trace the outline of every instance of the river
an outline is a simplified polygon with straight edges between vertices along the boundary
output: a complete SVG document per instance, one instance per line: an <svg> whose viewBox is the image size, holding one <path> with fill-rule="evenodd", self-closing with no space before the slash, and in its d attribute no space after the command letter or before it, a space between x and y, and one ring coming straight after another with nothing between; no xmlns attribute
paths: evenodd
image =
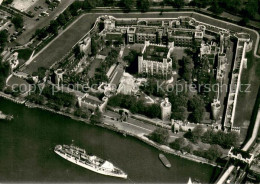
<svg viewBox="0 0 260 184"><path fill-rule="evenodd" d="M158 158L160 151L130 136L125 137L119 134L109 130L79 122L63 116L37 109L30 109L24 106L0 98L0 110L5 113L14 115L14 120L9 122L0 119L0 182L92 182L104 182L117 183L127 182L131 183L148 182L155 182L164 183L168 182L175 183L187 183L189 177L195 178L204 183L210 182L219 173L219 169L204 164L200 164L171 155L165 154L173 166L169 169L164 167ZM56 144L70 144L73 139L75 144L96 155L109 160L127 173L129 177L127 180L101 175L75 165L65 160L54 153L53 149Z"/></svg>

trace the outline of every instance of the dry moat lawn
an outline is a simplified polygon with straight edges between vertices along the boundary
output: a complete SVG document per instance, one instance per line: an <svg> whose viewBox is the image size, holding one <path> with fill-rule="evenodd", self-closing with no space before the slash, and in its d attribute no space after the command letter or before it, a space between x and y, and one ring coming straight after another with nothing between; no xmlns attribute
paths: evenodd
<svg viewBox="0 0 260 184"><path fill-rule="evenodd" d="M245 91L248 83L250 85L249 92L240 92L238 96L238 98L235 117L234 126L240 126L241 128L241 141L243 141L247 133L247 131L252 114L257 95L259 87L260 81L260 59L258 59L253 56L253 52L251 50L251 52L247 54L248 63L247 64L247 69L243 69L242 73L241 84L246 84L241 86L241 91Z"/></svg>

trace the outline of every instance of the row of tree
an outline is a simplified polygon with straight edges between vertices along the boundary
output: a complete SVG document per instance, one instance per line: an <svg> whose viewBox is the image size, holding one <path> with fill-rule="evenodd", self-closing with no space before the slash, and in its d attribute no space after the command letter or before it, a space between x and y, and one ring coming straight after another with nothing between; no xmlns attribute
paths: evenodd
<svg viewBox="0 0 260 184"><path fill-rule="evenodd" d="M61 27L67 24L72 18L73 17L78 15L79 13L79 11L82 7L82 2L76 1L70 5L66 10L57 17L57 19L51 21L49 25L48 26L41 29L37 29L34 35L36 37L40 40L44 38L50 34L52 34L57 35L59 27Z"/></svg>
<svg viewBox="0 0 260 184"><path fill-rule="evenodd" d="M213 144L211 145L209 149L205 150L194 150L194 146L186 139L182 137L176 139L168 144L169 138L169 134L168 130L162 128L158 128L148 135L147 136L149 139L159 144L168 145L173 149L175 150L179 150L183 152L186 152L192 154L192 153L198 156L206 158L210 160L214 161L218 158L222 156L223 150L219 145Z"/></svg>
<svg viewBox="0 0 260 184"><path fill-rule="evenodd" d="M132 95L116 94L118 95L113 96L109 98L108 105L115 107L119 107L128 109L133 113L143 114L144 115L151 118L160 118L161 114L161 110L159 105L157 104L153 104L151 105L145 104L144 100L140 99L136 99L138 98Z"/></svg>
<svg viewBox="0 0 260 184"><path fill-rule="evenodd" d="M161 5L169 5L174 7L175 8L181 8L186 5L199 7L200 8L205 8L209 6L209 10L217 14L219 14L223 12L224 11L232 12L233 13L242 15L245 18L255 18L256 14L260 14L260 4L258 0L250 0L246 1L242 0L193 0L189 3L188 4L183 0L164 0Z"/></svg>
<svg viewBox="0 0 260 184"><path fill-rule="evenodd" d="M27 96L26 99L34 103L42 105L46 103L47 101L47 106L56 110L60 110L63 107L74 107L76 104L76 99L75 95L57 90L56 88L55 90L55 86L49 85L43 89L41 95L38 87L35 92Z"/></svg>
<svg viewBox="0 0 260 184"><path fill-rule="evenodd" d="M7 41L8 43L8 32L6 30L2 30L1 32L0 30L0 54L4 49L5 48Z"/></svg>
<svg viewBox="0 0 260 184"><path fill-rule="evenodd" d="M22 29L24 25L24 21L22 16L21 15L18 15L14 16L11 20L11 21L14 25L16 30Z"/></svg>
<svg viewBox="0 0 260 184"><path fill-rule="evenodd" d="M180 120L184 121L188 119L190 121L195 123L199 123L203 120L205 111L206 111L204 101L201 95L193 94L188 93L190 92L185 91L185 87L184 85L181 91L180 86L181 85L177 85L173 87L175 89L170 89L163 86L162 85L163 90L158 87L163 83L153 78L148 78L146 84L140 87L141 90L148 95L152 95L160 97L168 96L170 103L171 101L172 107L172 113L171 118L176 120Z"/></svg>
<svg viewBox="0 0 260 184"><path fill-rule="evenodd" d="M233 147L237 147L239 144L239 136L236 132L232 132L226 133L222 131L205 130L200 124L193 129L193 131L190 131L185 134L184 133L184 137L195 143L197 143L200 141L211 144L216 144L226 149L227 149L233 146Z"/></svg>
<svg viewBox="0 0 260 184"><path fill-rule="evenodd" d="M9 63L5 62L5 63L2 62L2 58L0 56L0 90L2 91L4 88L6 84L6 82L5 84L7 78L10 73L10 67Z"/></svg>

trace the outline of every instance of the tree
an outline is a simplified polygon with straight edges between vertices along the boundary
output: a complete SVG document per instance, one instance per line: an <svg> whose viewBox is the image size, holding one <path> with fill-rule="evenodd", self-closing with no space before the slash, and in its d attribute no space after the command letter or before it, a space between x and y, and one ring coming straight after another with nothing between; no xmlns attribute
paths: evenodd
<svg viewBox="0 0 260 184"><path fill-rule="evenodd" d="M219 131L215 132L212 130L207 130L203 135L201 138L203 142L211 144L215 144L219 145L224 148L227 149L228 149L233 146L234 147L238 147L239 145L239 137L238 133L234 132L226 133L222 131Z"/></svg>
<svg viewBox="0 0 260 184"><path fill-rule="evenodd" d="M63 14L64 14L64 16L67 22L68 21L69 21L71 17L71 14L69 10L67 9L66 9Z"/></svg>
<svg viewBox="0 0 260 184"><path fill-rule="evenodd" d="M67 22L64 14L63 13L59 15L57 19L58 23L62 26L64 26L66 23Z"/></svg>
<svg viewBox="0 0 260 184"><path fill-rule="evenodd" d="M3 30L4 31L0 31L0 52L3 50L8 40L8 36L7 31Z"/></svg>
<svg viewBox="0 0 260 184"><path fill-rule="evenodd" d="M137 9L141 11L142 12L147 12L148 11L150 7L150 3L149 0L137 0L136 4L137 3L136 5Z"/></svg>
<svg viewBox="0 0 260 184"><path fill-rule="evenodd" d="M194 142L198 142L201 138L203 135L203 134L205 131L202 125L199 125L195 127L192 132L192 139Z"/></svg>
<svg viewBox="0 0 260 184"><path fill-rule="evenodd" d="M90 118L90 122L93 124L97 124L101 123L102 113L98 110L97 110L94 115L93 114Z"/></svg>
<svg viewBox="0 0 260 184"><path fill-rule="evenodd" d="M231 132L226 134L226 138L224 144L222 146L224 145L229 148L233 146L234 147L238 147L239 145L239 140L240 138L238 133L236 132Z"/></svg>
<svg viewBox="0 0 260 184"><path fill-rule="evenodd" d="M78 11L80 10L82 6L82 2L78 1L74 1L69 7L69 9L71 13L71 15L76 16L78 15Z"/></svg>
<svg viewBox="0 0 260 184"><path fill-rule="evenodd" d="M11 21L14 25L16 29L23 28L24 23L23 18L23 17L19 15L15 15L17 16L13 17Z"/></svg>
<svg viewBox="0 0 260 184"><path fill-rule="evenodd" d="M128 68L127 66L126 71L130 73L130 74L134 74L138 73L138 57L139 53L138 52L134 50L130 50L129 54L123 58L125 62L126 61L128 65Z"/></svg>
<svg viewBox="0 0 260 184"><path fill-rule="evenodd" d="M76 59L80 59L84 56L83 55L80 50L80 46L77 44L73 50L74 54Z"/></svg>
<svg viewBox="0 0 260 184"><path fill-rule="evenodd" d="M115 0L105 0L104 2L104 6L114 6Z"/></svg>
<svg viewBox="0 0 260 184"><path fill-rule="evenodd" d="M169 138L169 134L167 130L162 128L156 128L152 133L148 135L148 138L155 142L159 143L160 144L167 144L167 142Z"/></svg>
<svg viewBox="0 0 260 184"><path fill-rule="evenodd" d="M251 19L255 17L256 13L258 10L258 4L257 0L248 0L248 2L245 7L242 11L241 13L243 13L241 14Z"/></svg>
<svg viewBox="0 0 260 184"><path fill-rule="evenodd" d="M192 72L194 68L194 64L192 59L190 58L192 57L185 56L182 58L181 65L182 63L182 68L180 70L180 74L184 80L188 81L186 82L191 82L192 78Z"/></svg>
<svg viewBox="0 0 260 184"><path fill-rule="evenodd" d="M189 111L191 111L192 112L189 117L189 120L195 123L200 123L204 116L205 109L205 105L203 99L198 95L194 95L194 97L189 101L188 106Z"/></svg>
<svg viewBox="0 0 260 184"><path fill-rule="evenodd" d="M43 39L48 35L48 30L47 32L46 28L41 28L43 29L37 29L34 35L36 37L37 37L38 40L42 40Z"/></svg>
<svg viewBox="0 0 260 184"><path fill-rule="evenodd" d="M216 14L220 14L224 11L222 7L221 8L218 1L213 1L213 2L210 8L208 9L211 11Z"/></svg>
<svg viewBox="0 0 260 184"><path fill-rule="evenodd" d="M239 25L244 26L246 26L249 22L249 18L245 17L244 17L239 21Z"/></svg>
<svg viewBox="0 0 260 184"><path fill-rule="evenodd" d="M38 72L34 72L33 71L32 76L38 76L40 81L41 80L45 77L45 76L47 69L43 67L39 67L37 71Z"/></svg>
<svg viewBox="0 0 260 184"><path fill-rule="evenodd" d="M5 81L6 83L6 78L7 78L10 72L10 67L9 63L5 62L5 63L2 62L2 58L0 56L0 90L3 90L6 84Z"/></svg>
<svg viewBox="0 0 260 184"><path fill-rule="evenodd" d="M123 7L125 12L130 12L133 7L133 2L134 4L133 0L121 0L120 3L121 7Z"/></svg>
<svg viewBox="0 0 260 184"><path fill-rule="evenodd" d="M213 161L217 159L217 158L222 156L222 152L223 152L220 146L216 145L211 145L211 147L204 153L205 157L206 158Z"/></svg>
<svg viewBox="0 0 260 184"><path fill-rule="evenodd" d="M97 39L94 38L91 42L91 55L94 56L97 54L97 49L98 51L97 47L98 49L96 41Z"/></svg>
<svg viewBox="0 0 260 184"><path fill-rule="evenodd" d="M174 7L178 8L178 9L183 7L185 4L184 0L174 0L173 5Z"/></svg>
<svg viewBox="0 0 260 184"><path fill-rule="evenodd" d="M84 10L90 10L96 7L96 3L95 0L84 0L82 7Z"/></svg>
<svg viewBox="0 0 260 184"><path fill-rule="evenodd" d="M187 143L186 139L181 137L182 138L176 138L175 141L174 140L171 144L170 142L170 147L177 150L180 150L187 145Z"/></svg>
<svg viewBox="0 0 260 184"><path fill-rule="evenodd" d="M106 44L107 47L110 47L112 45L112 41L111 40L107 40L105 44Z"/></svg>
<svg viewBox="0 0 260 184"><path fill-rule="evenodd" d="M188 153L192 153L194 149L192 145L193 144L188 143L187 146L183 147L182 150L188 152Z"/></svg>
<svg viewBox="0 0 260 184"><path fill-rule="evenodd" d="M188 116L188 112L186 107L182 106L179 106L175 108L174 109L172 112L171 118L177 120L185 121L186 120Z"/></svg>
<svg viewBox="0 0 260 184"><path fill-rule="evenodd" d="M48 31L53 34L56 35L58 34L58 29L59 25L57 20L52 20L50 23L49 28L48 26Z"/></svg>
<svg viewBox="0 0 260 184"><path fill-rule="evenodd" d="M161 114L161 109L159 105L157 104L151 104L153 105L149 105L146 109L146 114L148 117L155 118L159 118Z"/></svg>
<svg viewBox="0 0 260 184"><path fill-rule="evenodd" d="M4 3L8 4L12 4L13 2L13 0L5 0Z"/></svg>

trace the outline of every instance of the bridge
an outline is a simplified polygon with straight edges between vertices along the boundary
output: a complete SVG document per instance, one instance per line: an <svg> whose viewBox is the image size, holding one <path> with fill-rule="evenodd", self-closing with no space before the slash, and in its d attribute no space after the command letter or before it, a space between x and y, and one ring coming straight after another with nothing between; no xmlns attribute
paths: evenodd
<svg viewBox="0 0 260 184"><path fill-rule="evenodd" d="M248 159L248 162L246 161L244 157L250 158L247 157L251 154L248 155L242 155L248 153L249 149L254 143L258 135L258 133L260 122L260 109L258 106L258 111L253 130L252 134L249 140L248 141L237 155L232 152L232 149L229 153L229 158L222 172L216 181L215 184L234 183L241 183L246 175L246 171L249 166L250 166L251 162ZM238 162L235 160L240 160L243 162ZM253 155L252 155L251 159L253 159Z"/></svg>

